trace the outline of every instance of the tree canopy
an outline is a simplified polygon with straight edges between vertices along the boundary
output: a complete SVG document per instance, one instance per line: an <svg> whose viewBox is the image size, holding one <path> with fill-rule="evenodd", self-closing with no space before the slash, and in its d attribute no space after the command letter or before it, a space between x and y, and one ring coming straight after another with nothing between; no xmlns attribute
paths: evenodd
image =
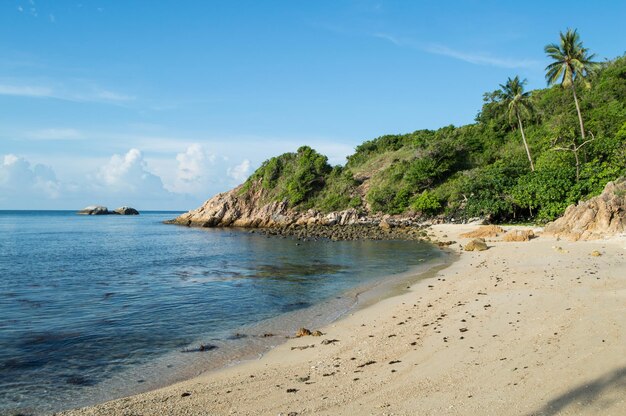
<svg viewBox="0 0 626 416"><path fill-rule="evenodd" d="M357 147L344 166L330 166L324 156L305 146L294 153L289 153L267 160L250 178L241 192L261 184L269 200L285 200L295 209L315 208L325 212L354 208L372 213L437 215L458 218L489 216L496 221L547 221L559 216L568 205L600 193L606 183L626 173L626 57L621 56L591 71L570 60L548 72L560 80L571 76L572 87L587 77L589 88L580 88L576 101L572 100L572 88L563 88L559 85L527 92L519 77L510 78L496 90L484 94L484 103L473 124L458 127L448 126L435 130L419 130L406 134L393 134L366 141ZM587 65L593 57L582 45L575 30L562 34L562 44L551 46L549 51L573 53L570 43L577 47L578 61ZM575 153L554 150L566 143L581 145L578 113L584 112L587 126L594 139ZM519 146L522 128L524 132L525 146ZM533 160L534 170L529 169L529 160Z"/></svg>

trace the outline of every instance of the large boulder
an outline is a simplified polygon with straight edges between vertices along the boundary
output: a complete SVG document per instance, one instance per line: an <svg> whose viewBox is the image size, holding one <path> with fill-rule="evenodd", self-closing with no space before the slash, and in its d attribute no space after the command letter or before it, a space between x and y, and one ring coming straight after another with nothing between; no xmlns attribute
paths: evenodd
<svg viewBox="0 0 626 416"><path fill-rule="evenodd" d="M110 213L107 208L107 207L96 205L90 205L92 206L88 206L77 212L77 214L82 215L106 215L110 214Z"/></svg>
<svg viewBox="0 0 626 416"><path fill-rule="evenodd" d="M488 247L484 239L482 238L475 238L464 246L464 250L467 251L483 251L488 249Z"/></svg>
<svg viewBox="0 0 626 416"><path fill-rule="evenodd" d="M124 206L114 210L113 213L120 215L139 215L139 212L135 209L131 207Z"/></svg>
<svg viewBox="0 0 626 416"><path fill-rule="evenodd" d="M294 223L298 217L294 211L289 209L286 201L277 201L265 202L266 193L261 186L254 186L248 190L244 190L243 185L230 191L219 194L208 200L200 207L176 218L171 222L183 225L193 225L205 227L261 227L284 226Z"/></svg>
<svg viewBox="0 0 626 416"><path fill-rule="evenodd" d="M613 182L608 182L601 195L568 207L562 217L546 225L544 232L572 240L594 240L621 233L626 232L626 178L621 178Z"/></svg>
<svg viewBox="0 0 626 416"><path fill-rule="evenodd" d="M534 231L530 229L518 229L516 230L512 230L506 233L503 238L503 241L508 242L525 242L529 241L535 237Z"/></svg>

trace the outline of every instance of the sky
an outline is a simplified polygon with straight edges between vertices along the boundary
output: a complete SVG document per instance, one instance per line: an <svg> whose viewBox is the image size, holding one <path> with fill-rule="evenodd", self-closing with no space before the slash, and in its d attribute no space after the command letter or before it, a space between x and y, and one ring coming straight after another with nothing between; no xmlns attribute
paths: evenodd
<svg viewBox="0 0 626 416"><path fill-rule="evenodd" d="M303 1L210 1L0 0L0 209L78 209L95 203L113 208L127 204L141 210L191 210L210 197L242 183L265 159L308 145L328 156L331 164L343 164L359 143L383 135L472 123L481 106L483 93L497 89L510 76L528 78L528 89L545 88L544 69L548 62L542 48L569 27L578 29L585 44L600 60L616 58L626 52L626 1L549 1Z"/></svg>

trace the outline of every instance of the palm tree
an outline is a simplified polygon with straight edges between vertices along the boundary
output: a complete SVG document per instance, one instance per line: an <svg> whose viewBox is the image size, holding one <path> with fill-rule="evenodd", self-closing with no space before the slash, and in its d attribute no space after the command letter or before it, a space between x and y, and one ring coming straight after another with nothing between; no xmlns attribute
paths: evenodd
<svg viewBox="0 0 626 416"><path fill-rule="evenodd" d="M524 86L527 81L525 80L520 80L519 75L514 78L508 78L506 84L500 84L501 89L499 93L501 99L501 103L506 105L510 123L516 118L519 127L529 162L530 162L531 171L534 171L534 166L523 128L522 117L525 117L529 115L532 109L530 98L530 92L524 92Z"/></svg>
<svg viewBox="0 0 626 416"><path fill-rule="evenodd" d="M580 125L581 135L584 142L585 138L585 131L577 96L576 94L575 81L582 77L583 80L600 64L592 61L596 54L591 54L588 49L584 47L577 30L567 29L566 33L560 32L560 44L555 43L544 46L545 53L555 61L546 67L546 78L548 85L552 85L560 81L563 88L571 88L573 94ZM589 88L589 83L585 79L585 85Z"/></svg>

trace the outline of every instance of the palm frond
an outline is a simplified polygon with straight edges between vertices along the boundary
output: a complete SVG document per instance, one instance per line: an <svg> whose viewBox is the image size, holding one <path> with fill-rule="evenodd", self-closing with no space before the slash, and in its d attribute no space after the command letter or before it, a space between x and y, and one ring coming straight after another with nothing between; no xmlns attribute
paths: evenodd
<svg viewBox="0 0 626 416"><path fill-rule="evenodd" d="M577 78L586 78L589 74L597 68L597 63L593 62L595 56L584 46L577 29L566 28L568 30L559 33L559 44L552 43L545 46L544 50L547 55L553 62L546 66L546 79L549 85L554 84L560 80L562 87L570 87Z"/></svg>
<svg viewBox="0 0 626 416"><path fill-rule="evenodd" d="M564 66L561 64L557 64L559 65L554 65L549 68L546 74L546 78L548 85L552 85L557 83L562 76L562 74L564 71Z"/></svg>

